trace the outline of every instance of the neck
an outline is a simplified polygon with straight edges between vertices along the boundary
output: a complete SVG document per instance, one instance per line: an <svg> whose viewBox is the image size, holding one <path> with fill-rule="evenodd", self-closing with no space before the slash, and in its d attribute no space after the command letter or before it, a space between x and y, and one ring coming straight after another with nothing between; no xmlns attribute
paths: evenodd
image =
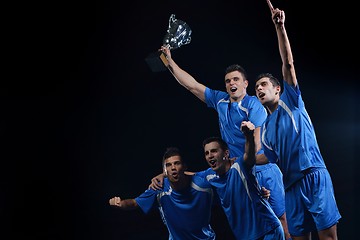
<svg viewBox="0 0 360 240"><path fill-rule="evenodd" d="M277 103L275 104L274 104L266 106L266 108L271 115L274 111L275 113L275 111L277 108L279 104Z"/></svg>
<svg viewBox="0 0 360 240"><path fill-rule="evenodd" d="M230 160L225 160L225 161L222 167L219 168L216 172L219 176L223 175L227 173L231 167L231 163Z"/></svg>
<svg viewBox="0 0 360 240"><path fill-rule="evenodd" d="M240 102L246 95L246 93L243 94L237 97L236 96L230 97L230 102Z"/></svg>
<svg viewBox="0 0 360 240"><path fill-rule="evenodd" d="M181 178L178 181L174 182L170 182L170 186L176 191L179 191L188 187L190 183L191 177L192 176L186 175L185 174L179 177Z"/></svg>
<svg viewBox="0 0 360 240"><path fill-rule="evenodd" d="M274 101L270 104L266 105L267 112L268 111L271 115L275 110L276 112L276 110L278 107L279 102L278 101L280 100L276 99L278 100Z"/></svg>

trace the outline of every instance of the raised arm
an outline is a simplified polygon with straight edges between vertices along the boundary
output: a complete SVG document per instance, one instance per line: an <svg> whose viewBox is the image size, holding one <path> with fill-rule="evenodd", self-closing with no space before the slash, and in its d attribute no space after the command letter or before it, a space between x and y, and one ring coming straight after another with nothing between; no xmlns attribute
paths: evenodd
<svg viewBox="0 0 360 240"><path fill-rule="evenodd" d="M241 124L241 130L244 134L246 139L245 146L244 160L247 164L247 165L251 167L255 165L256 161L255 152L254 130L255 128L254 124L249 121L243 121Z"/></svg>
<svg viewBox="0 0 360 240"><path fill-rule="evenodd" d="M123 200L119 197L114 197L110 199L109 200L109 204L112 206L120 208L124 210L131 210L135 209L139 207L135 199L125 199Z"/></svg>
<svg viewBox="0 0 360 240"><path fill-rule="evenodd" d="M260 132L261 127L257 127L256 129L255 127L254 133L255 151L257 153L261 150L261 143ZM260 153L260 154L256 154L256 164L260 165L267 164L268 162L268 160L264 153Z"/></svg>
<svg viewBox="0 0 360 240"><path fill-rule="evenodd" d="M170 49L164 46L162 46L160 50L165 54L168 61L168 66L167 66L169 70L175 78L180 84L181 85L187 89L202 101L205 102L205 92L206 86L198 82L188 73L179 67L172 58Z"/></svg>
<svg viewBox="0 0 360 240"><path fill-rule="evenodd" d="M282 72L284 80L291 86L297 86L296 71L295 73L294 62L290 44L285 27L285 12L278 9L279 8L274 9L270 1L271 0L267 0L268 5L271 11L273 24L274 23L277 35L280 54L282 61Z"/></svg>

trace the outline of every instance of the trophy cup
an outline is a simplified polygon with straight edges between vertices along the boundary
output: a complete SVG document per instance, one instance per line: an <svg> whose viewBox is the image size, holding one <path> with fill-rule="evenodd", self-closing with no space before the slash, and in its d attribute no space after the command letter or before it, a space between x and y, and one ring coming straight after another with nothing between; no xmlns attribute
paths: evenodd
<svg viewBox="0 0 360 240"><path fill-rule="evenodd" d="M190 43L191 39L191 34L192 32L189 26L183 21L176 19L174 14L170 14L169 23L166 35L164 37L163 41L163 45L170 49L176 49L182 46ZM145 59L145 60L153 72L158 72L167 70L168 62L164 53L160 51L158 51L149 54Z"/></svg>

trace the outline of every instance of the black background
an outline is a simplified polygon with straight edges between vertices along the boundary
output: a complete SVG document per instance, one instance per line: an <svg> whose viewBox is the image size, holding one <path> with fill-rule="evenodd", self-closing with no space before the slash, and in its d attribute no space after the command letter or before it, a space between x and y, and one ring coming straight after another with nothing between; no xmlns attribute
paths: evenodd
<svg viewBox="0 0 360 240"><path fill-rule="evenodd" d="M203 157L201 143L204 138L219 134L216 113L178 84L169 72L153 73L144 61L145 57L159 48L168 27L168 19L172 13L189 25L193 31L191 43L173 51L173 59L199 81L214 89L224 89L224 70L229 64L238 63L247 70L250 82L248 92L254 95L254 79L260 72L270 72L281 79L281 64L274 27L265 0L247 1L199 1L101 1L34 3L20 3L4 8L8 15L4 23L4 74L1 86L1 130L3 154L1 172L1 214L6 239L29 237L42 239L166 239L167 232L156 210L147 216L137 210L128 212L110 208L107 200L112 197L133 198L142 193L150 183L150 179L161 171L161 159L166 146L179 146L193 171L201 170L207 167ZM292 47L298 79L306 106L315 127L320 147L334 184L335 194L342 217L338 225L339 239L355 239L355 149L359 148L358 77L356 73L358 45L355 7L344 1L334 4L321 4L314 6L306 1L273 0L273 5L286 11L286 26ZM227 230L221 229L222 217L217 212L214 223L220 239L226 239Z"/></svg>

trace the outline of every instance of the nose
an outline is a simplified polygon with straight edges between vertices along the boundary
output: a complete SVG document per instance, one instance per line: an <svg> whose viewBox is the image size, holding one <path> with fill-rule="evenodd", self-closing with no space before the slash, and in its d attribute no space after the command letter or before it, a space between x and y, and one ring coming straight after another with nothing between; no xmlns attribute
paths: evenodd
<svg viewBox="0 0 360 240"><path fill-rule="evenodd" d="M236 82L235 81L234 79L230 79L230 80L229 84L232 85Z"/></svg>

